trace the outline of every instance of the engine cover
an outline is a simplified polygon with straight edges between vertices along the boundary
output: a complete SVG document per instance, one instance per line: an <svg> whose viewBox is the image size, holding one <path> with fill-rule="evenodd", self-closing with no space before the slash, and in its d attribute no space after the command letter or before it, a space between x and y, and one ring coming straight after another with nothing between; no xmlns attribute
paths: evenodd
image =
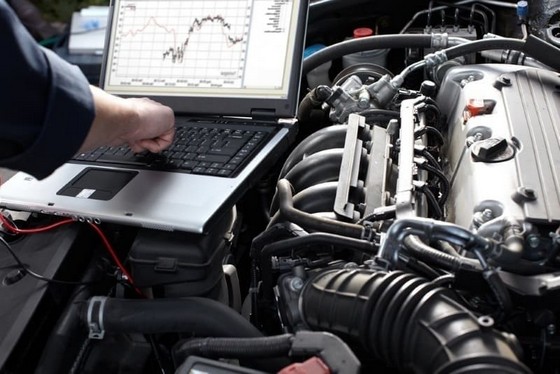
<svg viewBox="0 0 560 374"><path fill-rule="evenodd" d="M447 145L444 153L446 160L446 173L451 182L451 189L446 208L449 220L465 227L474 227L483 222L503 216L513 218L525 224L560 224L560 76L555 72L511 65L494 65L488 64L452 68L444 78L437 99L440 109L447 117Z"/></svg>

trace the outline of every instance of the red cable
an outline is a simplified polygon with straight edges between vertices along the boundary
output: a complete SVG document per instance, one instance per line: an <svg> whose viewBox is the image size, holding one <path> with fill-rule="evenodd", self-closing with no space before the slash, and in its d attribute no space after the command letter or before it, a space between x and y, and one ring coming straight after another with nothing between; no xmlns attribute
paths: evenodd
<svg viewBox="0 0 560 374"><path fill-rule="evenodd" d="M92 223L88 223L100 237L105 248L130 285L132 286L136 293L145 298L145 296L139 288L137 288L132 277L120 260L112 246L103 232L98 226ZM21 229L12 224L4 215L0 213L0 220L3 226L14 233L23 234L28 234L44 232L61 226L67 224L77 222L72 219L65 219L46 226L39 227L31 229Z"/></svg>
<svg viewBox="0 0 560 374"><path fill-rule="evenodd" d="M143 297L145 296L139 288L137 288L131 275L127 270L118 257L115 252L102 230L96 225L92 223L89 223L90 227L98 234L108 252L130 284L133 288L137 294Z"/></svg>
<svg viewBox="0 0 560 374"><path fill-rule="evenodd" d="M41 227L30 229L22 229L18 228L11 223L3 214L0 214L0 219L3 225L7 228L14 233L23 234L27 234L44 232L75 221L71 219L67 219L53 223L53 224Z"/></svg>

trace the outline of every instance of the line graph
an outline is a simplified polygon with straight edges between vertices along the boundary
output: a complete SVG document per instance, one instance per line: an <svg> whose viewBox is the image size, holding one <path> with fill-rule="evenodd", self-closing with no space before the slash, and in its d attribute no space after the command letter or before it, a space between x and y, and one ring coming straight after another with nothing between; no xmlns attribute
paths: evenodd
<svg viewBox="0 0 560 374"><path fill-rule="evenodd" d="M240 85L244 68L248 34L248 26L251 13L251 0L185 1L159 1L155 0L139 1L122 0L120 5L114 31L115 35L112 49L111 78L114 84L137 84L159 86L227 86L236 87Z"/></svg>
<svg viewBox="0 0 560 374"><path fill-rule="evenodd" d="M219 22L222 26L222 30L225 41L227 47L232 47L238 43L243 41L243 36L234 37L226 33L226 31L231 29L231 25L225 21L224 17L220 15L214 16L207 16L201 19L195 18L191 26L188 31L187 37L181 45L171 47L162 54L164 59L171 55L172 62L183 62L185 50L188 46L191 35L196 30L200 30L206 22Z"/></svg>

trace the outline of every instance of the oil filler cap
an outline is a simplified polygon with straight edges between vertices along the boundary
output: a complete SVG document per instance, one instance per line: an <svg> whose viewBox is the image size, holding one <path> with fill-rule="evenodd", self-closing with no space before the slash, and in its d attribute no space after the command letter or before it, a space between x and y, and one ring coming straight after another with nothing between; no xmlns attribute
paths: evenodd
<svg viewBox="0 0 560 374"><path fill-rule="evenodd" d="M515 154L515 149L509 144L505 138L495 137L475 142L472 146L470 150L475 161L491 163L505 161L511 159Z"/></svg>

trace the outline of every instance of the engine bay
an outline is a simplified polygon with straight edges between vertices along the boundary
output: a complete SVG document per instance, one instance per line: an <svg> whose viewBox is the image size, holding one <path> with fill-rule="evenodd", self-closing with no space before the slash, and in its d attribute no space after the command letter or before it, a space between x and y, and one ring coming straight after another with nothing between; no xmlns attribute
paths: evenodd
<svg viewBox="0 0 560 374"><path fill-rule="evenodd" d="M39 214L3 211L1 241L7 249L0 257L1 330L0 373L369 373L557 373L560 369L560 257L560 1L477 1L381 2L320 0L311 1L298 117L299 137L280 162L252 186L232 210L204 235L57 219Z"/></svg>

